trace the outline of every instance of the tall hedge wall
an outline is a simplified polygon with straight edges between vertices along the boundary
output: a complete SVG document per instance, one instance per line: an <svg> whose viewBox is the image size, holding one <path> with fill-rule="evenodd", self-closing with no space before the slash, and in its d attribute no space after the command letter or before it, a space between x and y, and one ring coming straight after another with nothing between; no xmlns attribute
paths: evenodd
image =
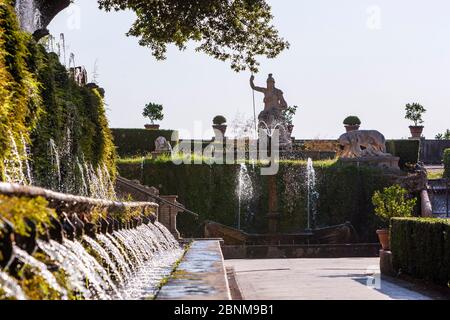
<svg viewBox="0 0 450 320"><path fill-rule="evenodd" d="M450 221L443 219L404 218L402 219L393 219L391 223L391 247L393 254L393 263L395 269L414 277L431 281L444 286L450 286Z"/></svg>
<svg viewBox="0 0 450 320"><path fill-rule="evenodd" d="M387 152L391 154L400 158L399 164L401 168L404 168L406 164L414 164L418 163L419 159L420 149L420 140L387 140L386 142Z"/></svg>
<svg viewBox="0 0 450 320"><path fill-rule="evenodd" d="M191 210L200 214L200 221L195 221L188 215L179 215L180 229L185 236L201 235L199 223L205 220L212 220L231 226L235 226L238 209L238 200L236 190L240 165L175 165L170 162L146 160L142 169L141 163L136 161L119 161L118 169L121 175L130 179L142 180L144 184L159 188L162 194L177 194L181 203ZM370 199L375 191L389 185L389 180L376 169L363 167L343 166L333 162L316 163L317 178L318 176L317 189L320 195L318 201L318 226L326 226L340 224L350 221L355 227L362 241L376 241L375 231L379 225L379 221L374 214ZM305 177L306 164L302 162L282 162L277 176L279 211L282 215L280 228L282 232L302 232L307 226L306 191ZM244 230L254 233L267 233L267 176L260 176L260 167L247 165L252 182L254 193L252 200L243 200L241 205L242 213L241 219Z"/></svg>
<svg viewBox="0 0 450 320"><path fill-rule="evenodd" d="M444 164L444 177L446 178L450 178L450 149L446 149L444 152L443 162Z"/></svg>
<svg viewBox="0 0 450 320"><path fill-rule="evenodd" d="M135 129L111 129L114 139L115 144L117 149L117 152L120 157L124 157L143 156L155 150L155 141L158 137L162 136L166 138L173 146L174 142L171 141L173 133L177 134L176 131L170 130L157 130ZM176 143L178 139L175 142Z"/></svg>

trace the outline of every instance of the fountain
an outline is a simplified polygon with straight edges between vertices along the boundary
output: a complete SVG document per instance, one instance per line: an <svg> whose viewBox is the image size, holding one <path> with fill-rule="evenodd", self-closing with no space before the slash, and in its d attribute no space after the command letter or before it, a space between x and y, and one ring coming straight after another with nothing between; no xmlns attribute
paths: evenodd
<svg viewBox="0 0 450 320"><path fill-rule="evenodd" d="M31 291L30 283L37 281L48 286L52 298L65 299L107 300L116 299L145 299L153 296L157 293L161 280L170 275L174 264L183 256L183 250L169 231L162 225L149 216L146 206L155 204L123 204L92 199L69 196L31 187L24 188L17 185L0 184L0 192L10 196L26 192L35 196L42 194L52 198L50 205L71 212L84 211L100 204L111 206L109 217L93 224L100 232L100 221L111 222L102 233L89 233L87 214L79 215L83 220L83 228L73 240L65 237L59 239L42 237L35 241L35 248L30 247L25 250L20 242L13 244L13 260L6 269L0 272L0 299L28 299L27 294L32 293L31 298L43 298L45 293ZM139 213L139 218L132 218L127 222L120 223L112 217L119 217L115 212L125 205ZM76 214L72 214L68 221L75 224ZM29 282L23 280L23 274L28 279L39 279ZM61 230L68 236L66 226ZM61 275L64 275L65 281L61 282ZM65 215L60 214L60 220Z"/></svg>
<svg viewBox="0 0 450 320"><path fill-rule="evenodd" d="M308 157L307 164L306 180L307 190L307 213L308 219L307 226L307 230L311 230L315 228L316 224L317 208L317 200L319 195L316 189L316 175L312 159Z"/></svg>
<svg viewBox="0 0 450 320"><path fill-rule="evenodd" d="M238 197L238 204L237 225L237 229L241 231L241 210L243 202L246 201L246 202L252 199L254 192L252 181L245 163L241 163L238 175L236 193Z"/></svg>
<svg viewBox="0 0 450 320"><path fill-rule="evenodd" d="M16 0L15 10L19 18L21 28L28 32L33 33L42 27L41 19L42 17L41 13L36 4L35 0Z"/></svg>

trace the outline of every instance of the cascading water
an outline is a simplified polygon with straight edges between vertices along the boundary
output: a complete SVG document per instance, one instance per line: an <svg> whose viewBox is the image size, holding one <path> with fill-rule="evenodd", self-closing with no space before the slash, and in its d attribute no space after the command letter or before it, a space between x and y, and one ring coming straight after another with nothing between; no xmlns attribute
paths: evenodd
<svg viewBox="0 0 450 320"><path fill-rule="evenodd" d="M42 27L41 19L42 17L41 13L38 9L34 0L16 0L15 10L19 19L21 28L28 32L33 33L38 30Z"/></svg>
<svg viewBox="0 0 450 320"><path fill-rule="evenodd" d="M26 300L26 297L21 288L18 284L16 280L7 274L1 271L0 272L0 296L4 295L3 296L8 299L22 300Z"/></svg>
<svg viewBox="0 0 450 320"><path fill-rule="evenodd" d="M308 157L307 166L306 178L307 190L307 203L308 225L308 229L310 230L315 227L316 218L317 214L317 202L319 194L316 188L316 174L313 163L312 159Z"/></svg>
<svg viewBox="0 0 450 320"><path fill-rule="evenodd" d="M48 241L38 240L39 252L43 254L59 269L63 270L67 278L67 287L79 298L90 300L95 299L105 300L116 299L126 299L131 300L144 299L154 296L162 279L170 274L176 261L181 258L183 252L178 243L168 230L158 222L154 224L150 223L141 225L134 229L124 229L106 234L98 234L95 240L87 236L83 236L82 242L65 239L60 243L52 240ZM14 251L17 259L27 266L60 295L61 299L68 299L68 292L58 284L57 280L50 270L54 270L19 248L15 248ZM14 299L27 299L17 280L7 274L0 271L0 296L4 296Z"/></svg>
<svg viewBox="0 0 450 320"><path fill-rule="evenodd" d="M237 227L240 231L241 227L241 217L242 205L247 202L253 198L254 190L252 181L245 163L241 163L239 172L238 176L238 180L236 192L238 199L238 208Z"/></svg>

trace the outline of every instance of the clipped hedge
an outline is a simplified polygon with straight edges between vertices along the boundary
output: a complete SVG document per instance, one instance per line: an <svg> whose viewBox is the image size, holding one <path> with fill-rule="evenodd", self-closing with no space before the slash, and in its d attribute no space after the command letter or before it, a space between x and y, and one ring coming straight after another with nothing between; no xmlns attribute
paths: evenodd
<svg viewBox="0 0 450 320"><path fill-rule="evenodd" d="M175 142L171 141L173 133L177 131L171 130L157 130L135 129L111 129L119 157L126 157L143 156L155 150L155 140L161 136L165 137L172 145L176 144L178 139Z"/></svg>
<svg viewBox="0 0 450 320"><path fill-rule="evenodd" d="M444 177L446 178L450 178L450 149L447 149L445 150L444 151L443 161L444 165Z"/></svg>
<svg viewBox="0 0 450 320"><path fill-rule="evenodd" d="M449 286L450 276L450 221L443 219L411 218L396 218L391 221L391 249L393 253L393 264L395 269L411 276L421 279L427 280L442 285Z"/></svg>
<svg viewBox="0 0 450 320"><path fill-rule="evenodd" d="M142 169L140 161L122 160L117 164L120 174L129 179L141 180L145 185L154 186L160 189L161 194L175 194L179 196L179 201L189 209L200 214L200 221L195 221L188 215L181 214L178 218L179 230L186 236L200 236L202 231L200 223L205 220L212 220L230 226L235 226L238 209L238 201L236 190L240 165L176 165L169 161L146 160ZM361 241L376 241L376 230L380 223L379 219L374 215L373 207L370 200L375 190L379 190L389 185L390 181L379 170L367 167L343 166L334 161L315 162L318 181L317 188L319 195L317 227L341 224L350 221L357 231ZM305 182L306 170L306 163L299 161L287 161L281 163L277 178L279 211L282 215L279 231L288 233L303 231L307 225L307 190ZM267 186L268 176L260 176L260 167L247 165L253 188L252 200L243 200L241 204L242 215L241 224L244 230L253 233L267 233L267 205L268 201Z"/></svg>
<svg viewBox="0 0 450 320"><path fill-rule="evenodd" d="M387 140L386 143L387 152L395 156L400 157L399 164L401 168L405 168L406 164L414 164L418 163L419 159L420 145L420 140Z"/></svg>

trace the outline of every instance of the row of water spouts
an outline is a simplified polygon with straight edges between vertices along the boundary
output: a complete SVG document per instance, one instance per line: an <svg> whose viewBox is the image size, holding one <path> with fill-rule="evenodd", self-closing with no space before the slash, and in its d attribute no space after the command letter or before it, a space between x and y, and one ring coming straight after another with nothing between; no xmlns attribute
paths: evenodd
<svg viewBox="0 0 450 320"><path fill-rule="evenodd" d="M77 298L99 300L122 299L132 300L145 299L154 296L162 279L170 275L173 265L182 255L183 251L173 236L164 226L157 222L154 224L150 222L133 229L126 229L104 234L98 234L95 239L85 235L81 240L73 240L63 239L62 243L52 240L48 241L38 240L38 250L51 260L67 277L67 283L70 290L75 293ZM13 253L20 263L26 265L35 274L41 277L49 287L58 293L60 299L68 299L68 293L66 289L61 287L54 275L46 265L15 245ZM23 300L27 298L17 279L0 270L0 291L8 298Z"/></svg>

